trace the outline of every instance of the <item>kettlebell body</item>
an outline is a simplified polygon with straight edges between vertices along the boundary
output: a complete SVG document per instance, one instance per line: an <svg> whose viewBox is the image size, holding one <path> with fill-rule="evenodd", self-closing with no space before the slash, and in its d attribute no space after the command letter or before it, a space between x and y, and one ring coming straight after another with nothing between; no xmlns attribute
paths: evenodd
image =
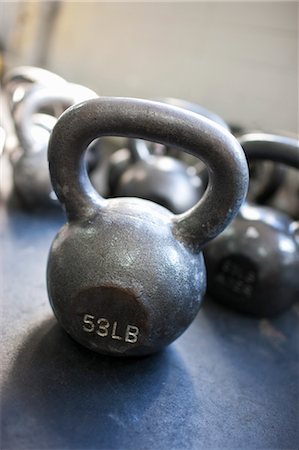
<svg viewBox="0 0 299 450"><path fill-rule="evenodd" d="M50 302L57 319L63 327L74 339L88 348L103 354L119 356L136 356L150 354L169 344L185 330L195 317L200 307L206 287L204 264L200 248L221 231L236 213L242 202L246 192L248 180L247 165L240 146L230 134L215 127L210 122L173 107L143 100L114 98L99 98L71 108L61 116L53 130L49 145L49 165L53 187L60 201L64 204L68 220L54 240L48 257L47 283ZM203 158L211 172L210 185L203 200L185 214L175 215L163 207L147 200L132 198L117 198L105 200L94 191L88 178L83 156L88 144L95 138L108 135L123 136L151 140L167 145L178 145L183 149Z"/></svg>
<svg viewBox="0 0 299 450"><path fill-rule="evenodd" d="M114 192L115 196L135 196L153 201L165 207L174 213L181 213L194 206L204 193L205 187L200 177L194 172L188 173L188 167L183 162L168 156L162 156L150 155L144 160L139 160L128 168L120 177Z"/></svg>
<svg viewBox="0 0 299 450"><path fill-rule="evenodd" d="M266 317L280 313L289 308L295 300L299 298L299 284L298 280L299 266L299 251L298 232L292 220L286 215L268 207L256 206L246 203L241 209L236 218L224 232L205 248L205 259L208 276L208 292L216 301L240 312L260 317ZM249 161L263 158L299 168L299 149L297 140L281 138L280 145L273 149L270 135L244 135L240 141ZM279 143L279 136L275 136L275 143Z"/></svg>
<svg viewBox="0 0 299 450"><path fill-rule="evenodd" d="M205 249L205 258L208 276L208 293L219 302L240 312L260 317L266 317L280 313L289 308L299 296L299 285L298 281L299 265L299 248L295 232L292 228L292 221L285 215L270 208L253 206L247 204L242 207L240 212L232 224Z"/></svg>
<svg viewBox="0 0 299 450"><path fill-rule="evenodd" d="M53 245L48 264L49 293L52 307L61 324L69 334L77 333L74 338L86 347L108 354L121 355L141 355L154 352L167 345L177 338L189 325L199 310L206 287L202 254L193 252L184 246L173 236L169 211L153 203L138 199L111 199L105 210L94 217L91 223L77 223L66 225L57 236ZM79 264L73 264L80 254ZM67 270L58 270L61 266Z"/></svg>

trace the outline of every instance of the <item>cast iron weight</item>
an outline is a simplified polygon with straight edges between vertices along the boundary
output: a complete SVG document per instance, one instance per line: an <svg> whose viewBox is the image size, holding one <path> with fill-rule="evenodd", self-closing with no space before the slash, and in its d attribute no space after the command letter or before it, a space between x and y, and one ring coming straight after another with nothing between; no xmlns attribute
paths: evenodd
<svg viewBox="0 0 299 450"><path fill-rule="evenodd" d="M260 317L265 317L280 313L290 307L295 300L299 298L299 240L298 236L299 224L294 222L286 215L268 207L256 206L245 203L236 218L227 229L205 248L204 254L207 268L208 292L213 298L222 304L238 311ZM299 169L299 148L297 140L263 133L249 133L239 138L239 142L242 146L249 162L264 159L287 165Z"/></svg>
<svg viewBox="0 0 299 450"><path fill-rule="evenodd" d="M236 214L244 199L248 184L248 168L243 151L233 136L210 121L181 109L158 103L143 100L107 97L85 102L69 109L61 116L54 128L50 139L48 156L52 184L59 200L64 206L69 221L61 229L54 240L49 254L47 272L47 283L50 302L57 319L65 330L77 341L92 350L108 355L145 355L159 350L179 337L191 323L199 310L206 287L204 262L201 251L202 246L222 231ZM84 162L84 153L89 143L96 138L110 135L145 139L168 145L174 145L202 159L209 169L209 186L202 200L184 214L174 215L168 210L152 202L136 198L116 198L106 200L98 195L89 181Z"/></svg>

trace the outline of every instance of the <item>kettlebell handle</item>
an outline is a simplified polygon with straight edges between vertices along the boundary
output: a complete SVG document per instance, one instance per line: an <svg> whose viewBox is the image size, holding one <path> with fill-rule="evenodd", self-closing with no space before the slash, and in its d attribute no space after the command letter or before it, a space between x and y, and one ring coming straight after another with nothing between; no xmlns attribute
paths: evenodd
<svg viewBox="0 0 299 450"><path fill-rule="evenodd" d="M123 136L148 140L171 146L175 146L203 160L209 172L209 185L202 199L192 208L180 215L172 215L173 231L178 239L194 247L199 248L222 231L237 213L247 193L248 181L248 168L244 153L235 138L222 127L198 115L182 109L164 104L145 100L121 98L102 97L73 106L61 115L52 132L49 143L48 154L50 173L53 187L61 203L64 204L69 221L90 220L102 210L104 210L107 203L93 188L88 177L84 160L84 153L88 146L94 139L104 136Z"/></svg>
<svg viewBox="0 0 299 450"><path fill-rule="evenodd" d="M38 113L43 108L55 105L62 105L64 109L84 100L98 97L96 93L87 88L78 89L78 93L72 86L76 86L65 82L65 87L52 87L34 86L28 89L25 93L22 102L14 105L15 128L18 139L25 152L34 151L37 144L32 134L33 118L34 114Z"/></svg>
<svg viewBox="0 0 299 450"><path fill-rule="evenodd" d="M261 160L267 160L286 165L294 168L299 169L299 143L298 139L288 137L279 135L260 132L250 132L252 133L247 133L238 137L238 141L242 147L248 160L248 161Z"/></svg>
<svg viewBox="0 0 299 450"><path fill-rule="evenodd" d="M19 66L14 68L13 68L6 73L3 78L3 82L4 86L5 86L11 83L17 83L15 84L26 83L39 84L45 86L49 86L57 84L66 83L66 81L60 76L55 73L39 67L33 66Z"/></svg>
<svg viewBox="0 0 299 450"><path fill-rule="evenodd" d="M3 85L5 93L8 99L9 107L12 109L15 103L20 100L19 98L16 102L14 99L14 95L18 87L23 84L36 84L45 87L55 87L64 86L68 83L64 78L48 70L33 66L18 66L7 71L3 78Z"/></svg>

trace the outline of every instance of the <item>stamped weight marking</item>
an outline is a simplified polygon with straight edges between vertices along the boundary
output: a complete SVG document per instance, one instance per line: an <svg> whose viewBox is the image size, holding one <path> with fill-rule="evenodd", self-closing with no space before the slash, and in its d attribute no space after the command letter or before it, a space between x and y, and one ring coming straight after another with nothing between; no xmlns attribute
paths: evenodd
<svg viewBox="0 0 299 450"><path fill-rule="evenodd" d="M106 318L102 318L96 319L94 315L89 314L85 314L83 318L83 331L89 333L93 333L95 332L98 336L102 337L106 337L111 336L112 339L123 341L123 340L128 343L135 343L138 341L139 331L139 327L132 325L127 325L124 338L117 334L118 321L114 321L111 329L111 324Z"/></svg>
<svg viewBox="0 0 299 450"><path fill-rule="evenodd" d="M224 259L219 263L218 272L216 278L217 282L223 285L234 293L242 296L246 298L251 298L253 294L255 287L257 283L257 271L253 263L249 260L241 255L234 255Z"/></svg>

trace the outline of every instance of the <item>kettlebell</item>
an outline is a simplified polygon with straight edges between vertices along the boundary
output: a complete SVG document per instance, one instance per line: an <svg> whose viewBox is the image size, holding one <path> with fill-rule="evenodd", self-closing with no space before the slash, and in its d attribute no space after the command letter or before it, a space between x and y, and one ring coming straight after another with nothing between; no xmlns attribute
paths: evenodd
<svg viewBox="0 0 299 450"><path fill-rule="evenodd" d="M64 329L77 341L86 347L99 353L120 356L139 356L156 352L179 337L194 319L200 307L205 290L205 269L201 249L203 245L220 233L236 214L243 201L248 186L248 168L243 151L233 136L204 118L165 104L135 99L101 97L70 108L60 117L51 134L48 153L50 173L53 186L59 200L64 205L68 220L55 237L49 253L47 271L47 285L50 302L57 319ZM88 178L83 155L90 142L96 138L110 135L144 139L167 145L173 145L203 159L209 170L209 185L203 198L194 207L183 214L175 215L165 208L153 202L137 198L118 198L104 199L94 190Z"/></svg>
<svg viewBox="0 0 299 450"><path fill-rule="evenodd" d="M207 268L208 292L218 302L240 312L260 317L265 317L278 314L289 308L295 300L299 298L299 251L298 226L286 215L272 208L245 203L236 218L227 229L205 248L204 254ZM239 142L242 146L249 162L263 159L290 166L299 169L299 148L297 140L273 135L250 133L239 138Z"/></svg>
<svg viewBox="0 0 299 450"><path fill-rule="evenodd" d="M11 157L13 168L13 178L16 191L19 195L25 205L29 207L42 206L46 207L59 204L52 188L50 180L47 159L47 150L50 133L57 120L54 116L42 114L37 115L36 113L45 106L58 104L64 108L87 98L92 98L97 97L97 94L86 88L80 89L76 86L74 91L72 84L66 84L64 91L47 88L39 86L34 86L26 90L23 101L15 105L13 113L15 124L16 134L20 144L15 150Z"/></svg>

